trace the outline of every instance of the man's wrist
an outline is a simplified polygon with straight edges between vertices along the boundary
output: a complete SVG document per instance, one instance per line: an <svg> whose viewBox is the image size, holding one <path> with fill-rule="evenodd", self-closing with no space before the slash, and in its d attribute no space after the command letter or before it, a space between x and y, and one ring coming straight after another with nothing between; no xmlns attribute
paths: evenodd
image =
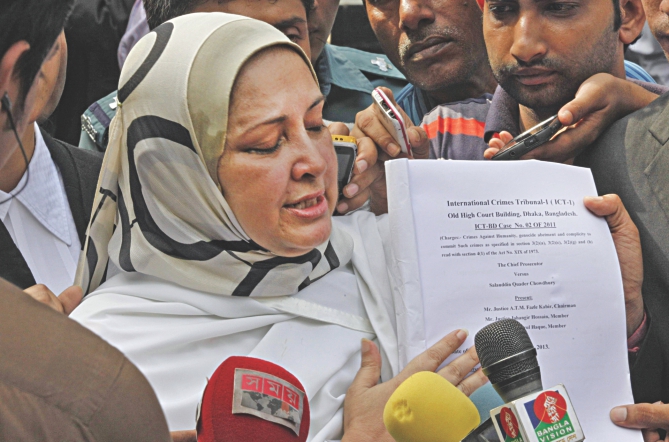
<svg viewBox="0 0 669 442"><path fill-rule="evenodd" d="M627 109L623 116L647 106L660 95L655 94L636 84L626 80L622 80L626 83L628 89L626 93L619 97L624 98L621 103L621 109Z"/></svg>
<svg viewBox="0 0 669 442"><path fill-rule="evenodd" d="M642 324L646 315L645 309L642 301L638 305L633 305L632 303L626 304L626 310L627 322L626 326L628 339L633 336Z"/></svg>
<svg viewBox="0 0 669 442"><path fill-rule="evenodd" d="M628 351L632 353L635 353L639 351L641 345L647 334L649 326L649 321L648 316L644 309L643 317L641 322L634 332L628 337L627 341Z"/></svg>

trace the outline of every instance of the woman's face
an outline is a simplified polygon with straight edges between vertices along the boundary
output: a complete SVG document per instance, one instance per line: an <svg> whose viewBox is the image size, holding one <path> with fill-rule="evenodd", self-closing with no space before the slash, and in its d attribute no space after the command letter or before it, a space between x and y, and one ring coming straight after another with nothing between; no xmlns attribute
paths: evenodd
<svg viewBox="0 0 669 442"><path fill-rule="evenodd" d="M291 257L303 255L327 240L331 230L331 218L337 199L337 162L329 130L323 126L322 113L324 99L304 60L291 49L278 47L261 52L246 63L236 80L230 107L226 145L218 165L218 176L225 197L246 233L258 244L277 255Z"/></svg>

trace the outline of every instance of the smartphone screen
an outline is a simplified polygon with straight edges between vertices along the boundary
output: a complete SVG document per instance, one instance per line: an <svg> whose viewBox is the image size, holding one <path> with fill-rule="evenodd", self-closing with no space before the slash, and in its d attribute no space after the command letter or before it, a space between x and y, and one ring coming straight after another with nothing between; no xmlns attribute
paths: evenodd
<svg viewBox="0 0 669 442"><path fill-rule="evenodd" d="M356 152L352 148L345 146L336 146L335 147L338 165L338 177L339 191L341 194L343 187L347 185L350 179L351 174L356 156Z"/></svg>

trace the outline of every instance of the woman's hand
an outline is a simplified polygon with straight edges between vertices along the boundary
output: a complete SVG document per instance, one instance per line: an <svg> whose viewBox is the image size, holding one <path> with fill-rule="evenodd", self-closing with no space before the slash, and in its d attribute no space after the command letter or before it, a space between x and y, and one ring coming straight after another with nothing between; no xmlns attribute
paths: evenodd
<svg viewBox="0 0 669 442"><path fill-rule="evenodd" d="M617 407L611 410L610 417L615 424L626 428L641 429L644 437L644 442L655 442L662 441L669 442L669 435L661 440L658 429L669 431L669 405L661 402L657 402L653 404L644 403Z"/></svg>
<svg viewBox="0 0 669 442"><path fill-rule="evenodd" d="M381 356L375 344L368 340L362 341L362 358L361 367L347 393L344 406L344 436L341 442L393 442L394 440L386 430L383 421L383 412L388 399L401 383L415 373L423 371L434 371L457 349L462 345L469 334L464 330L457 330L447 335L433 346L415 358L394 378L384 383L378 383L381 370ZM471 347L463 354L442 369L438 373L462 391L468 396L488 381L479 368L474 374L465 378L479 362L475 349Z"/></svg>
<svg viewBox="0 0 669 442"><path fill-rule="evenodd" d="M615 121L631 113L648 105L658 96L648 91L635 83L606 74L600 73L589 78L582 84L576 94L574 99L562 107L558 113L559 120L568 129L557 136L552 140L524 155L522 159L536 159L570 164L581 151L591 144ZM500 132L500 138L490 139L489 146L484 155L488 160L513 138L508 132Z"/></svg>

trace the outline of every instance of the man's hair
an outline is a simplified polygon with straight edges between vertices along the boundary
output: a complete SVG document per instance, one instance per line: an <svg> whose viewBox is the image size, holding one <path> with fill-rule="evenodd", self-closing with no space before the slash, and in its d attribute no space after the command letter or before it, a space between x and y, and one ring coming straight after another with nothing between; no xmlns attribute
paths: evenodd
<svg viewBox="0 0 669 442"><path fill-rule="evenodd" d="M613 25L614 31L618 31L622 24L622 20L620 6L620 0L613 0L614 12L614 21Z"/></svg>
<svg viewBox="0 0 669 442"><path fill-rule="evenodd" d="M147 20L150 29L153 29L165 22L174 18L190 13L198 6L209 0L143 0L144 7L146 12ZM301 0L304 6L307 14L313 9L314 0ZM268 0L273 3L281 0ZM221 3L228 0L217 0Z"/></svg>
<svg viewBox="0 0 669 442"><path fill-rule="evenodd" d="M16 63L16 74L20 83L19 95L16 105L21 110L25 99L46 57L53 46L58 36L63 30L68 17L71 11L74 0L1 0L0 5L0 59L16 43L20 41L26 41L30 46L29 50L23 53Z"/></svg>

